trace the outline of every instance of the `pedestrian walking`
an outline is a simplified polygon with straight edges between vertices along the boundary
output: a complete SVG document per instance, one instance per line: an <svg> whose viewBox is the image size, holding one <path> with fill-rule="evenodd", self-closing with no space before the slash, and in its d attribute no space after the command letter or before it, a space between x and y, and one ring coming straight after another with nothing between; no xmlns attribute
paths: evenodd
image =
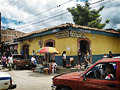
<svg viewBox="0 0 120 90"><path fill-rule="evenodd" d="M66 51L63 51L62 55L63 63L63 67L66 67Z"/></svg>
<svg viewBox="0 0 120 90"><path fill-rule="evenodd" d="M7 63L7 59L5 55L5 53L3 53L3 55L1 59L1 61L3 65L3 70L5 68Z"/></svg>
<svg viewBox="0 0 120 90"><path fill-rule="evenodd" d="M10 72L12 70L13 60L12 54L10 54L8 58L9 70Z"/></svg>
<svg viewBox="0 0 120 90"><path fill-rule="evenodd" d="M33 72L34 72L37 65L37 62L35 56L36 55L32 56L31 61L32 68Z"/></svg>

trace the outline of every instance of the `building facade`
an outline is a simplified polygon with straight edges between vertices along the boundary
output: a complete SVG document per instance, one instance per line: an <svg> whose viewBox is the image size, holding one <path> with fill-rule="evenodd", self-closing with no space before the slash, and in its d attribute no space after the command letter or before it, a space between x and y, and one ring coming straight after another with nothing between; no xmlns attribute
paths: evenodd
<svg viewBox="0 0 120 90"><path fill-rule="evenodd" d="M19 55L22 49L23 50L25 55L25 57L30 58L32 55L32 51L35 50L35 52L40 49L40 47L48 46L57 48L61 53L61 54L52 55L54 54L49 55L49 59L55 59L58 65L62 65L62 52L65 51L66 51L67 58L72 57L74 57L76 63L79 63L78 53L80 49L82 53L85 53L87 49L88 50L90 55L90 62L93 63L94 63L100 59L102 59L104 54L109 54L109 50L110 51L112 52L114 56L116 56L120 55L120 49L118 48L120 45L120 35L118 32L114 31L100 30L102 29L93 28L84 26L76 25L69 23L65 24L62 24L58 26L49 28L45 28L45 29L32 32L24 35L24 36L16 38L15 41L19 41L18 48ZM45 58L47 59L48 56L44 54L38 54L36 55L41 55ZM82 58L82 63L84 60L84 55Z"/></svg>
<svg viewBox="0 0 120 90"><path fill-rule="evenodd" d="M2 42L0 46L0 50L2 54L5 52L10 53L14 54L12 53L17 52L18 45L17 41L15 44L13 40L15 37L19 37L24 35L25 33L18 31L13 30L15 29L7 29L5 30L1 30L1 42ZM7 56L8 56L8 55L7 54Z"/></svg>

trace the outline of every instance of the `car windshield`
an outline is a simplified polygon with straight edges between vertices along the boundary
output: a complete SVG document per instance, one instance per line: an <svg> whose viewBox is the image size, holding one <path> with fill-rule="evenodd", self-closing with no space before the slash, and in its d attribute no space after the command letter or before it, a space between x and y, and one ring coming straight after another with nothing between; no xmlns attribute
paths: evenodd
<svg viewBox="0 0 120 90"><path fill-rule="evenodd" d="M18 59L23 59L23 56L21 55L16 55L12 57Z"/></svg>
<svg viewBox="0 0 120 90"><path fill-rule="evenodd" d="M93 64L89 64L85 70L85 71L89 69L92 65Z"/></svg>

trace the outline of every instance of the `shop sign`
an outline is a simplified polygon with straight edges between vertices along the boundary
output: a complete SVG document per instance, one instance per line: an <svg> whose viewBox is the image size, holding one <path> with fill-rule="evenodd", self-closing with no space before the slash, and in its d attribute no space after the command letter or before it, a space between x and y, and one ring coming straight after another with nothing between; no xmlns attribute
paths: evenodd
<svg viewBox="0 0 120 90"><path fill-rule="evenodd" d="M91 31L89 30L80 29L80 32L89 33L91 33Z"/></svg>
<svg viewBox="0 0 120 90"><path fill-rule="evenodd" d="M84 38L85 38L85 33L84 32L76 31L70 31L70 33L71 37Z"/></svg>
<svg viewBox="0 0 120 90"><path fill-rule="evenodd" d="M63 31L61 31L55 34L55 37L58 38L64 38L69 37L69 31L67 30Z"/></svg>

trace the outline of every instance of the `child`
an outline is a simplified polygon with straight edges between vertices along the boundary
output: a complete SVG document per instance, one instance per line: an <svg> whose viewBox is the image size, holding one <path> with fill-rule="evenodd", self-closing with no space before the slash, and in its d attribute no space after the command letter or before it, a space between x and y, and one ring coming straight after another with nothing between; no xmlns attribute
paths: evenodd
<svg viewBox="0 0 120 90"><path fill-rule="evenodd" d="M108 55L104 54L103 58L107 58L107 56Z"/></svg>

